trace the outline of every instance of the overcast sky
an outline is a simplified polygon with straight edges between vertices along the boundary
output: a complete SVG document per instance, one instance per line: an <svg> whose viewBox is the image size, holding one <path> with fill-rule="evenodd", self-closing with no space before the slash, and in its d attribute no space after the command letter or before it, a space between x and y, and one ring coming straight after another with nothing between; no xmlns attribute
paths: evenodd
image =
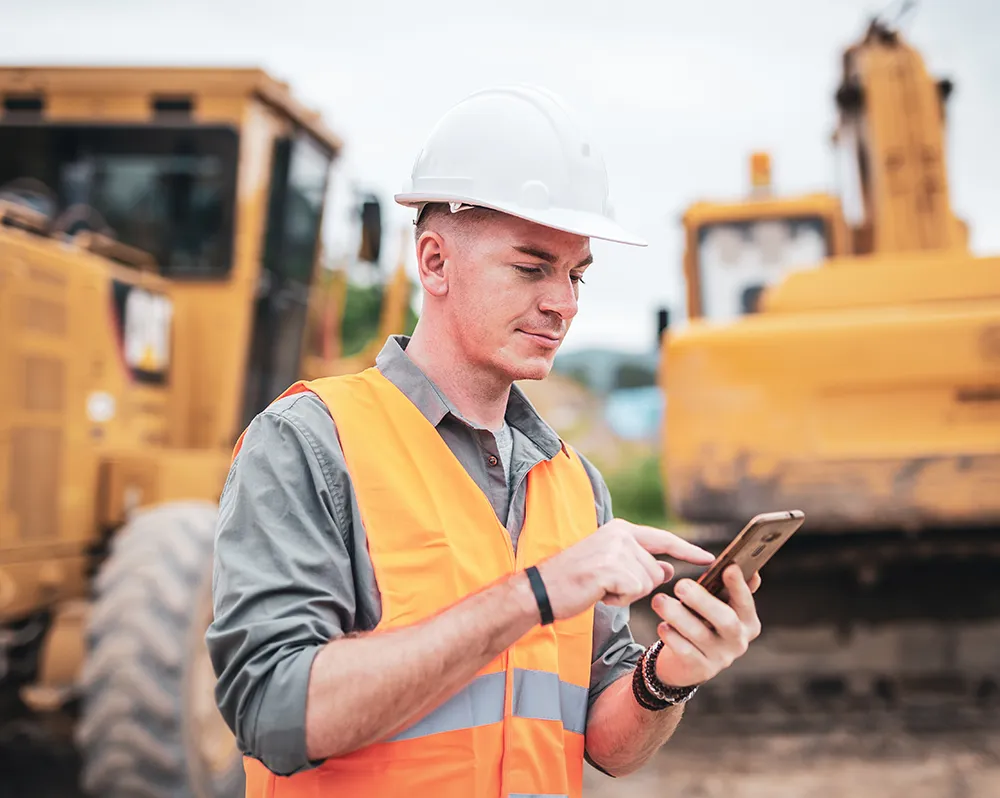
<svg viewBox="0 0 1000 798"><path fill-rule="evenodd" d="M128 0L0 0L5 32L0 60L9 64L112 64L259 65L290 84L304 102L319 109L347 145L338 169L330 235L335 244L348 236L342 223L351 186L374 191L385 201L388 258L397 254L398 226L410 223L410 212L392 204L429 129L444 111L477 88L505 82L534 82L561 93L591 127L607 164L617 219L650 240L646 250L594 242L596 261L583 288L581 312L566 343L566 350L599 344L642 351L653 345L655 308L662 303L683 311L679 214L693 199L735 199L747 190L747 155L757 147L772 153L775 188L781 192L837 190L835 163L829 143L841 50L862 34L868 16L889 4L856 0L622 0L598 3L579 0L511 0L490 5L449 0L341 2L330 0L174 0L170 3ZM1000 253L1000 162L996 143L1000 129L1000 4L994 0L930 0L905 19L904 30L934 74L954 79L948 148L953 205L970 222L973 249L983 254Z"/></svg>

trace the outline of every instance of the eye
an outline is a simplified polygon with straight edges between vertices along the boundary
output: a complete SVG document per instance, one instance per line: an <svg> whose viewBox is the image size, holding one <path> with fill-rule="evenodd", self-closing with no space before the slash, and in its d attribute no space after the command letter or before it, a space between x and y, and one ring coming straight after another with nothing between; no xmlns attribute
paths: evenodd
<svg viewBox="0 0 1000 798"><path fill-rule="evenodd" d="M585 284L582 274L571 274L571 279L574 283L582 285Z"/></svg>
<svg viewBox="0 0 1000 798"><path fill-rule="evenodd" d="M514 269L520 273L531 276L536 276L542 274L542 268L534 266L526 266L514 264Z"/></svg>

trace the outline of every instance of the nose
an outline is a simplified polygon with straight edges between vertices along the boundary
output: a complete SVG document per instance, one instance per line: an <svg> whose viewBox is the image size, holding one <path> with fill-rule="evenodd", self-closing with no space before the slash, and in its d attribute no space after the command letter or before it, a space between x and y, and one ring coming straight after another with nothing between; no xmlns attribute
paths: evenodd
<svg viewBox="0 0 1000 798"><path fill-rule="evenodd" d="M562 320L569 321L578 313L577 287L568 276L564 275L556 279L546 281L545 289L539 304L539 309L544 312L557 314Z"/></svg>

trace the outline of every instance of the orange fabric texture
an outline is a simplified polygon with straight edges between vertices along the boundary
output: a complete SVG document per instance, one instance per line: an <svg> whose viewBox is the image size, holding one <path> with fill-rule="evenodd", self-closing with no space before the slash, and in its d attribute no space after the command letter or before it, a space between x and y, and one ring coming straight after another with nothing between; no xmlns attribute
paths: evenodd
<svg viewBox="0 0 1000 798"><path fill-rule="evenodd" d="M382 617L375 631L418 623L487 586L572 545L595 530L597 524L591 483L578 457L566 447L552 460L539 462L528 475L526 514L515 555L509 536L489 502L426 418L393 384L373 368L359 374L295 383L282 397L310 390L325 402L334 418L357 498L382 604ZM518 795L581 796L586 699L590 681L593 609L574 617L534 628L508 650L481 669L475 680L446 704L384 740L290 777L275 776L256 760L246 757L247 798L311 798L322 795L479 797Z"/></svg>

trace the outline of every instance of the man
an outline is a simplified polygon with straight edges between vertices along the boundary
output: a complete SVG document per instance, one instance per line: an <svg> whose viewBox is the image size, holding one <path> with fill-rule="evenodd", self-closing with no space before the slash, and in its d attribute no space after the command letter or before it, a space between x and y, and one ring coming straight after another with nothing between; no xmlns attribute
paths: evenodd
<svg viewBox="0 0 1000 798"><path fill-rule="evenodd" d="M655 554L707 565L713 556L667 532L613 519L608 492L598 472L555 434L512 383L545 377L575 314L593 237L641 245L607 214L607 180L602 160L558 99L538 89L513 88L476 93L445 114L416 161L410 188L396 200L417 209L416 254L425 303L412 339L392 337L373 368L359 375L295 385L253 421L241 439L221 502L214 587L215 617L207 638L218 677L218 705L246 755L247 795L580 796L584 757L611 776L638 769L672 733L693 690L738 658L760 630L751 590L735 567L727 575L728 605L689 580L677 582L677 598L656 596L660 642L648 652L633 641L627 623L628 606L671 577L674 569Z"/></svg>

